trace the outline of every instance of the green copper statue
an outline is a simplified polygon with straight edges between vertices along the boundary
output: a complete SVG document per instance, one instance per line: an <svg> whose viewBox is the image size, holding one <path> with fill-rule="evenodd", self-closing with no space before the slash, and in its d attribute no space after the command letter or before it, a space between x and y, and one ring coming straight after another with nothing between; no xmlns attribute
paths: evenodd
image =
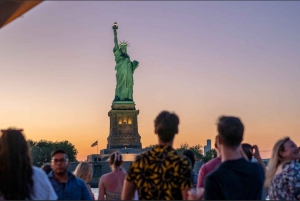
<svg viewBox="0 0 300 201"><path fill-rule="evenodd" d="M133 62L130 61L130 57L127 53L127 49L128 43L124 41L119 44L118 45L117 32L118 27L116 22L115 22L113 27L112 27L114 31L114 43L115 45L113 49L114 54L116 63L115 70L117 71L116 76L117 83L116 86L115 93L115 97L114 101L133 101L133 84L134 86L133 74L135 70L138 66L139 62L134 60Z"/></svg>

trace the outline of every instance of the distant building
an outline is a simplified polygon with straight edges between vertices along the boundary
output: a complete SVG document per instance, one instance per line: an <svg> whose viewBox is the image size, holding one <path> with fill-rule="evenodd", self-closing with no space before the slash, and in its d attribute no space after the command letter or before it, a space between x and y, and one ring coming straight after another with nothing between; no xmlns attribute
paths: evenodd
<svg viewBox="0 0 300 201"><path fill-rule="evenodd" d="M206 155L207 151L210 151L211 149L211 140L209 139L208 138L206 146L204 146L204 157Z"/></svg>

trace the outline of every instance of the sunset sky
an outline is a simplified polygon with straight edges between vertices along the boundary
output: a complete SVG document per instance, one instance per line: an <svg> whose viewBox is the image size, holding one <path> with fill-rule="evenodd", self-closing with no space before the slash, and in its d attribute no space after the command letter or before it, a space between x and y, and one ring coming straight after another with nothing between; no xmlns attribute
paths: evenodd
<svg viewBox="0 0 300 201"><path fill-rule="evenodd" d="M275 1L271 2L201 1L151 1L147 2L127 1L120 2L98 1L45 1L0 30L0 84L1 88L0 111L0 128L4 129L11 126L23 128L27 139L39 140L44 139L53 141L67 140L74 144L78 150L78 160L85 160L87 155L96 153L97 148L90 145L99 139L99 150L106 147L109 130L109 119L108 115L114 96L116 82L113 49L114 45L112 25L116 21L119 26L118 32L119 40L129 41L128 53L132 60L137 60L140 64L134 75L134 100L139 111L138 124L143 147L158 142L154 132L153 122L158 113L163 110L173 111L180 116L179 134L175 138L175 147L179 147L181 143L205 145L207 139L212 139L213 144L216 133L216 121L220 115L231 115L240 117L245 126L244 142L258 145L264 158L268 158L273 145L280 137L289 136L300 146L300 42L300 2L291 2Z"/></svg>

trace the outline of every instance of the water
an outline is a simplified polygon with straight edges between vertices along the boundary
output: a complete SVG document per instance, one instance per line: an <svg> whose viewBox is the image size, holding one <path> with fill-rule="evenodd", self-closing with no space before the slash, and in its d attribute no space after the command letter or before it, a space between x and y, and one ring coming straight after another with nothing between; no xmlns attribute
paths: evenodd
<svg viewBox="0 0 300 201"><path fill-rule="evenodd" d="M95 200L98 200L98 188L91 188L93 193L94 193Z"/></svg>

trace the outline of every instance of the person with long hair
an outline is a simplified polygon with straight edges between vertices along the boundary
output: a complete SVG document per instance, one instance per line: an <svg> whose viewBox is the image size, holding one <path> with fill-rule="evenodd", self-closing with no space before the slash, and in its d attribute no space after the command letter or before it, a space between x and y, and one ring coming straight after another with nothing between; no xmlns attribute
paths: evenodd
<svg viewBox="0 0 300 201"><path fill-rule="evenodd" d="M192 167L192 178L193 186L196 187L197 185L198 174L194 171L194 167L196 162L195 158L195 154L190 150L184 150L182 154L182 155L186 157L190 160Z"/></svg>
<svg viewBox="0 0 300 201"><path fill-rule="evenodd" d="M78 164L74 172L74 175L78 178L82 179L86 184L93 200L95 200L94 194L92 192L91 187L89 183L91 181L93 173L93 171L92 167L89 163L85 162L82 162Z"/></svg>
<svg viewBox="0 0 300 201"><path fill-rule="evenodd" d="M31 156L29 152L29 148L24 136L20 130L12 129L2 130L2 134L0 138L0 198L7 200L23 200L27 199L36 200L56 200L57 196L51 184L44 171L39 168L32 166Z"/></svg>
<svg viewBox="0 0 300 201"><path fill-rule="evenodd" d="M109 164L112 170L112 172L102 175L99 181L99 187L98 200L104 200L104 196L106 196L106 200L121 200L121 196L123 187L124 180L126 176L126 173L122 166L123 163L122 156L119 152L115 152L110 155L109 160Z"/></svg>
<svg viewBox="0 0 300 201"><path fill-rule="evenodd" d="M298 161L300 157L299 150L295 143L288 137L285 138L278 140L275 144L272 151L272 156L268 163L268 167L266 173L265 186L268 190L269 200L300 200L300 164Z"/></svg>

